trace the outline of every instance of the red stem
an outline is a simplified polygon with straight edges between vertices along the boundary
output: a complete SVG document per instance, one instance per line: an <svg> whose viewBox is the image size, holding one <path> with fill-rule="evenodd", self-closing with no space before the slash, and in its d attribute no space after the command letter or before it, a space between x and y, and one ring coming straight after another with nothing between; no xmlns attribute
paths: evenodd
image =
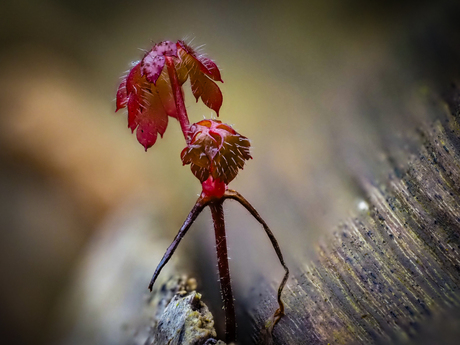
<svg viewBox="0 0 460 345"><path fill-rule="evenodd" d="M223 199L217 199L209 204L211 211L214 224L216 243L216 250L218 262L218 267L222 298L224 305L226 321L226 342L228 343L235 342L236 338L236 321L234 304L229 267L228 261L226 237L223 208L222 205Z"/></svg>
<svg viewBox="0 0 460 345"><path fill-rule="evenodd" d="M224 201L227 198L233 199L237 201L248 210L251 214L263 227L266 233L269 238L281 264L285 270L285 274L282 281L279 286L278 291L277 297L279 308L275 312L272 318L273 322L269 326L269 330L271 334L275 325L277 324L284 314L284 304L281 298L282 292L287 281L289 276L289 270L285 262L281 251L277 241L271 230L263 219L255 209L242 195L237 192L233 190L227 190L223 197Z"/></svg>
<svg viewBox="0 0 460 345"><path fill-rule="evenodd" d="M193 208L186 219L173 241L166 251L163 257L157 267L155 271L148 287L151 292L153 287L156 280L162 269L167 263L170 259L174 253L180 242L198 216L208 203L208 201L200 197L196 202Z"/></svg>
<svg viewBox="0 0 460 345"><path fill-rule="evenodd" d="M174 58L170 56L165 56L168 73L171 84L173 90L173 94L177 111L177 115L187 144L188 144L190 140L189 135L189 129L190 125L188 117L186 110L181 87L179 83L175 67Z"/></svg>

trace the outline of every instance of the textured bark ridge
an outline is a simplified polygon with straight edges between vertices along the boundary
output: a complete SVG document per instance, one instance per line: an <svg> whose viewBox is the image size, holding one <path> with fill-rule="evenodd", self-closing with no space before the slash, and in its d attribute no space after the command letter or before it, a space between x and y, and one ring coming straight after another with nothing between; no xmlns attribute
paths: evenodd
<svg viewBox="0 0 460 345"><path fill-rule="evenodd" d="M446 342L459 333L460 317L460 147L459 102L450 103L451 113L445 122L437 121L419 131L423 144L417 156L410 157L406 171L402 173L395 170L383 185L361 181L368 196L368 211L360 216L346 220L317 247L317 259L313 262L303 262L299 259L283 296L286 306L286 315L275 329L273 343L278 344L317 344L432 343L424 334L435 334L438 340L444 337ZM261 300L258 291L250 311L256 335L276 304L273 283L269 291L262 291L262 296L271 300ZM447 327L442 320L448 320L453 327Z"/></svg>

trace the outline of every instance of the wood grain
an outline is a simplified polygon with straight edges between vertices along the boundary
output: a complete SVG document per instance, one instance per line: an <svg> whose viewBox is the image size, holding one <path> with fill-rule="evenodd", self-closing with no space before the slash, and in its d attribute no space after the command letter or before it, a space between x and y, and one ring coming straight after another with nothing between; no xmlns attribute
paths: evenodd
<svg viewBox="0 0 460 345"><path fill-rule="evenodd" d="M435 321L443 318L455 325L437 335L450 341L453 336L458 335L460 296L460 158L458 93L449 99L450 113L445 121L437 121L419 130L422 145L417 156L409 157L409 163L405 172L399 173L396 168L382 185L362 178L360 182L367 194L368 211L358 216L347 219L316 247L316 260L305 263L303 257L298 259L283 296L286 306L286 315L274 330L273 344L324 344L425 343L420 337L427 329L437 334L443 323ZM256 342L265 321L276 307L276 282L261 282L261 286L268 286L250 297L250 313Z"/></svg>

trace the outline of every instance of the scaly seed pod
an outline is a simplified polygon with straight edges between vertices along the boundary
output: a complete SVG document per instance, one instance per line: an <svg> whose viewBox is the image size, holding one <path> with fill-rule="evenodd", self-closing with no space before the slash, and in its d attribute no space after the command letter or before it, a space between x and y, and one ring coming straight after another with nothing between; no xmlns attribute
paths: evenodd
<svg viewBox="0 0 460 345"><path fill-rule="evenodd" d="M228 185L238 174L238 169L243 169L246 160L252 158L250 154L250 143L249 139L239 134L228 125L216 120L203 120L190 126L191 141L189 145L181 152L181 158L184 165L191 164L191 169L194 175L203 183L210 177L214 180L218 180Z"/></svg>

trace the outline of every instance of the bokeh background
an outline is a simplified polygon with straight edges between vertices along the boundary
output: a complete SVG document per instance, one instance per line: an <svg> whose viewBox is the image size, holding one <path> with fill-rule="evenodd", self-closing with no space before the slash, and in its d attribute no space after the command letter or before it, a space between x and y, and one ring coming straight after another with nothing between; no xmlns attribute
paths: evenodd
<svg viewBox="0 0 460 345"><path fill-rule="evenodd" d="M73 322L73 314L62 307L75 281L75 276L95 238L113 230L118 218L141 211L156 222L151 231L169 243L194 202L201 188L187 167L182 167L179 155L184 145L179 125L171 120L165 136L146 153L127 128L126 113L114 113L114 100L119 78L155 41L184 39L202 48L220 66L224 82L221 86L224 96L221 119L252 140L254 157L231 185L251 201L272 227L290 263L308 259L318 238L352 213L360 212L367 206L359 182L363 177L376 181L385 178L388 169L404 165L406 154L418 146L411 133L426 120L434 120L429 110L457 78L460 67L460 7L458 1L371 2L358 0L294 1L129 1L5 0L0 5L0 319L2 343L15 344L43 344L64 339ZM269 274L277 263L266 239L253 221L241 208L230 203L226 209L236 295L244 295L256 275ZM191 231L179 254L196 277L213 311L220 310L210 215L205 213ZM200 102L196 104L186 86L187 108L191 122L215 115ZM62 318L68 318L64 326L59 325ZM143 255L134 249L131 255Z"/></svg>

